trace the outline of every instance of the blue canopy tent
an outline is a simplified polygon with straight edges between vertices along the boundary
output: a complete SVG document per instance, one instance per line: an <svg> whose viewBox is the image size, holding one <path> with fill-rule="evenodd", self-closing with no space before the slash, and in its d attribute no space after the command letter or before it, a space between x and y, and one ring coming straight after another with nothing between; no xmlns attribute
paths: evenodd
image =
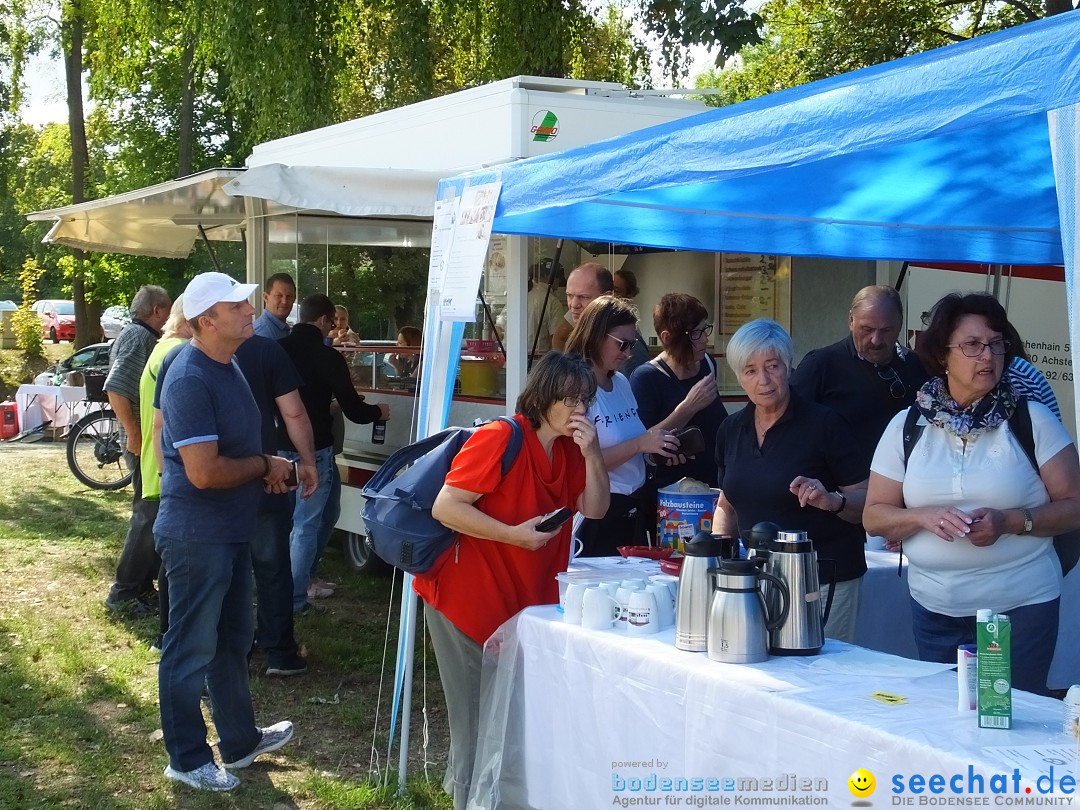
<svg viewBox="0 0 1080 810"><path fill-rule="evenodd" d="M1078 345L1074 276L1077 265L1077 154L1080 149L1080 17L1077 11L614 138L600 143L442 180L439 197L459 195L467 184L502 180L493 231L668 248L824 257L1022 264L1065 264L1072 346ZM439 322L434 306L427 313L427 349L450 366L447 380L453 382L461 327ZM444 426L451 390L421 386L421 411L429 430Z"/></svg>
<svg viewBox="0 0 1080 810"><path fill-rule="evenodd" d="M1076 323L1073 280L1076 261L1078 114L1080 102L1080 10L600 142L498 168L502 189L493 230L499 233L563 237L669 248L851 258L1027 264L1065 264L1071 326ZM440 195L458 194L466 184L493 179L495 171L481 171L442 180Z"/></svg>

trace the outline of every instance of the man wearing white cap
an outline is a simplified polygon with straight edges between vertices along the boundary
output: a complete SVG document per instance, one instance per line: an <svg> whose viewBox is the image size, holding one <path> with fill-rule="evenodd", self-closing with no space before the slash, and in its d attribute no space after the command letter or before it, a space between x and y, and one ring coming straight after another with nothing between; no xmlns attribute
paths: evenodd
<svg viewBox="0 0 1080 810"><path fill-rule="evenodd" d="M225 274L212 272L196 276L184 291L183 310L194 332L190 343L178 350L156 391L155 404L162 412L163 473L161 502L154 533L169 581L170 627L165 636L159 670L159 698L164 742L170 759L164 775L199 789L221 791L233 789L240 780L218 765L207 742L200 702L204 681L208 689L222 762L227 770L248 767L257 756L280 748L292 738L293 726L287 720L264 729L256 726L248 683L247 656L253 638L251 544L262 491L287 492L292 463L285 458L261 454L260 415L249 387L232 358L237 347L253 334L254 309L247 299L258 285L239 283Z"/></svg>

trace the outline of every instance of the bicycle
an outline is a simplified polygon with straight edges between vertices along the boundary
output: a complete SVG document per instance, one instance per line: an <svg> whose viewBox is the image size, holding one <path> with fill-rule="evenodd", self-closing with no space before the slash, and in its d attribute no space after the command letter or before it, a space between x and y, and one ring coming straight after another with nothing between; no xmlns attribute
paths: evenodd
<svg viewBox="0 0 1080 810"><path fill-rule="evenodd" d="M101 388L104 378L87 374L86 379L87 401L96 404L96 408L82 417L70 428L67 439L67 459L69 467L76 478L90 488L104 490L119 490L131 484L134 472L129 469L124 458L125 437L121 428L121 423L107 403L107 399Z"/></svg>

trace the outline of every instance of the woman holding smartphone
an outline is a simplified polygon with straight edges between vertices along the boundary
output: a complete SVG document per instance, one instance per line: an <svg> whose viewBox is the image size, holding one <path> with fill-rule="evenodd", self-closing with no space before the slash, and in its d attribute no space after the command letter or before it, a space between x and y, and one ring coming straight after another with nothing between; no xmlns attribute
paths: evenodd
<svg viewBox="0 0 1080 810"><path fill-rule="evenodd" d="M497 420L477 429L458 453L432 508L432 516L458 534L458 539L427 574L414 580L414 588L425 602L425 615L438 663L446 700L451 739L449 761L443 787L453 796L455 810L465 807L470 788L480 707L480 678L484 643L498 627L526 606L557 603L559 595L556 574L566 570L571 543L570 526L564 523L545 532L538 528L548 513L565 507L593 516L603 515L608 505L608 480L592 424L585 416L596 386L588 365L578 356L550 352L535 365L517 402L515 419L523 435L521 449L504 478L501 473L502 458L511 438L512 426Z"/></svg>
<svg viewBox="0 0 1080 810"><path fill-rule="evenodd" d="M596 384L596 398L586 415L595 426L611 484L611 502L606 515L600 521L587 518L578 522L575 535L583 544L582 556L614 556L619 545L641 545L647 542L646 531L655 531L656 514L650 489L647 485L645 454L652 454L666 464L680 461L679 442L671 430L659 426L647 429L638 415L638 403L625 376L618 370L631 351L637 338L637 311L630 302L611 296L602 296L590 303L582 313L567 341L567 351L578 352L591 364Z"/></svg>

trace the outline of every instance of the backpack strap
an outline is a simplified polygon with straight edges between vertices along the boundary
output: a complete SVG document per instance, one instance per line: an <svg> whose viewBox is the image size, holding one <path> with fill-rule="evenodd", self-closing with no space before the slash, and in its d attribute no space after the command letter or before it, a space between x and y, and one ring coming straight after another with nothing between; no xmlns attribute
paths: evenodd
<svg viewBox="0 0 1080 810"><path fill-rule="evenodd" d="M925 426L918 424L920 412L917 406L911 405L908 410L903 429L903 457L905 470L915 445L921 436Z"/></svg>
<svg viewBox="0 0 1080 810"><path fill-rule="evenodd" d="M499 415L498 420L510 424L511 428L511 436L503 455L501 466L501 476L505 478L520 452L523 443L524 435L520 424L513 418Z"/></svg>
<svg viewBox="0 0 1080 810"><path fill-rule="evenodd" d="M1008 421L1010 429L1020 445L1034 470L1039 475L1039 467L1035 451L1035 443L1033 433L1033 428L1027 398L1020 398L1013 414Z"/></svg>

